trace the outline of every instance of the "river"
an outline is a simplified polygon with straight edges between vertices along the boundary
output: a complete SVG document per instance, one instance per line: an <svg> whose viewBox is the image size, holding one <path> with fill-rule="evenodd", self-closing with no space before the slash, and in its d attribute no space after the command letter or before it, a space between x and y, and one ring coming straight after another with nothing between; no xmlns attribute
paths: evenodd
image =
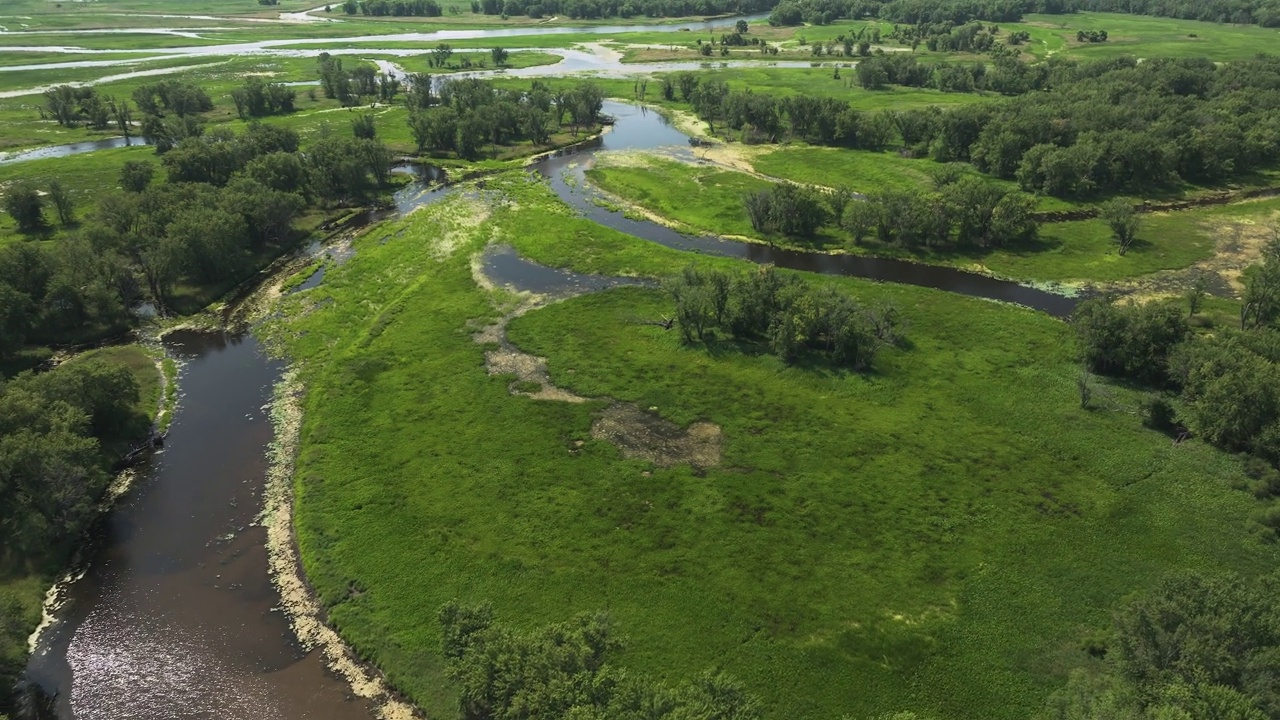
<svg viewBox="0 0 1280 720"><path fill-rule="evenodd" d="M106 519L85 575L67 588L67 601L29 663L29 677L59 696L60 717L84 720L352 720L371 717L367 704L352 699L344 684L326 671L317 654L302 652L277 606L279 599L268 576L264 529L254 523L261 508L271 424L264 409L283 366L267 358L250 334L178 332L165 337L165 350L181 362L179 405L164 449L139 468L136 486ZM756 244L682 235L658 224L630 219L595 205L581 175L597 151L656 150L687 155L689 139L656 113L633 105L608 101L604 111L618 119L610 132L578 148L549 157L534 165L563 199L594 221L650 241L688 251L731 256L801 270L923 285L985 298L1017 302L1060 317L1070 311L1075 300L1014 283L952 269L891 260L789 251ZM500 282L534 290L552 282L584 285L590 278L550 270L501 252L488 256L487 266ZM397 193L395 209L368 214L369 221L393 218L458 191L415 184ZM430 181L441 177L429 169L418 176ZM318 273L302 289L322 281Z"/></svg>

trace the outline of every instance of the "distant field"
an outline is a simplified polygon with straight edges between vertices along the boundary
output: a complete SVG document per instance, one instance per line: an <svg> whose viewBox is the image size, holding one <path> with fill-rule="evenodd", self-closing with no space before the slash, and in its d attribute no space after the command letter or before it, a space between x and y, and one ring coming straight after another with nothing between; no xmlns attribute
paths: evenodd
<svg viewBox="0 0 1280 720"><path fill-rule="evenodd" d="M1127 54L1145 58L1162 57L1207 57L1220 61L1251 58L1261 52L1273 52L1280 47L1280 30L1252 25L1234 25L1107 13L1079 13L1071 15L1026 15L1023 23L1004 26L1009 29L1027 29L1037 44L1031 45L1037 54L1044 56L1057 53L1082 58L1096 58ZM1104 43L1080 43L1075 40L1077 30L1107 30L1109 37Z"/></svg>

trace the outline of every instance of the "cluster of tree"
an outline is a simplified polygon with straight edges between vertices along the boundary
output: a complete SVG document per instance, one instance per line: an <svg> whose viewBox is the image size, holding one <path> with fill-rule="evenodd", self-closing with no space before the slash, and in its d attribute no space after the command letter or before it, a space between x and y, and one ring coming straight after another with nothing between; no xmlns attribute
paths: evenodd
<svg viewBox="0 0 1280 720"><path fill-rule="evenodd" d="M603 91L591 81L581 81L571 88L553 90L536 80L529 91L503 90L476 78L451 79L441 86L438 98L430 95L430 80L413 79L409 123L418 154L452 152L463 158L476 158L485 143L500 145L525 140L538 144L547 144L554 130L563 126L567 118L575 133L598 123L604 99Z"/></svg>
<svg viewBox="0 0 1280 720"><path fill-rule="evenodd" d="M322 90L326 98L339 100L344 106L351 107L361 105L366 98L375 98L382 102L391 102L401 90L401 83L399 79L388 73L379 74L373 66L363 63L350 70L344 68L341 58L333 56L328 53L321 53L318 57L318 72Z"/></svg>
<svg viewBox="0 0 1280 720"><path fill-rule="evenodd" d="M864 89L879 90L891 84L912 87L929 87L948 92L971 92L988 89L998 90L1004 86L990 87L987 78L989 71L988 65L982 62L966 63L939 63L926 65L918 62L915 56L903 53L886 53L878 51L859 63L856 70L858 82ZM997 60L998 65L1024 66L1014 58ZM1005 72L1011 71L1022 75L1025 71L1010 68L1001 68Z"/></svg>
<svg viewBox="0 0 1280 720"><path fill-rule="evenodd" d="M169 79L158 82L142 85L134 90L132 97L139 109L146 115L164 116L171 115L182 117L207 112L213 109L212 99L203 88L195 84L175 79Z"/></svg>
<svg viewBox="0 0 1280 720"><path fill-rule="evenodd" d="M252 123L240 136L222 128L185 140L161 157L168 181L153 184L154 164L134 161L122 167L119 192L105 195L77 230L50 247L18 242L0 251L0 357L30 342L52 343L83 340L128 326L128 309L146 289L161 307L171 303L178 282L217 284L237 280L248 273L266 246L292 242L292 221L313 200L328 202L360 201L389 181L391 154L376 140L324 135L300 153L297 135L291 130ZM42 197L32 192L35 213L43 215Z"/></svg>
<svg viewBox="0 0 1280 720"><path fill-rule="evenodd" d="M366 16L427 17L438 17L442 15L442 9L439 3L433 0L347 0L342 5L345 14L350 15L362 14Z"/></svg>
<svg viewBox="0 0 1280 720"><path fill-rule="evenodd" d="M782 0L768 19L772 25L827 24L837 19L874 17L887 22L916 26L923 24L948 24L959 26L974 20L988 22L1018 22L1025 12L1068 12L1067 4L1074 0Z"/></svg>
<svg viewBox="0 0 1280 720"><path fill-rule="evenodd" d="M1095 642L1088 650L1105 658L1099 668L1073 671L1066 687L1050 698L1047 716L1056 720L1090 720L1100 718L1126 718L1138 720L1230 718L1234 720L1266 720L1280 716L1280 663L1280 576L1272 575L1247 580L1235 574L1209 575L1186 573L1166 578L1115 613L1107 642Z"/></svg>
<svg viewBox="0 0 1280 720"><path fill-rule="evenodd" d="M53 205L60 223L66 227L75 223L74 205L69 192L55 179L43 193L34 185L28 182L20 182L10 186L6 191L4 199L4 209L14 220L20 233L30 234L43 230L49 225L45 213L46 204Z"/></svg>
<svg viewBox="0 0 1280 720"><path fill-rule="evenodd" d="M68 85L61 85L44 91L45 106L39 110L42 118L51 118L60 125L66 127L74 127L83 123L96 130L106 130L115 122L125 133L132 120L132 110L127 100L118 102L112 97L99 94L93 87L75 87Z"/></svg>
<svg viewBox="0 0 1280 720"><path fill-rule="evenodd" d="M700 118L708 123L713 132L718 124L736 133L743 142L776 142L791 137L815 143L876 150L883 149L892 137L893 123L885 113L861 113L850 107L848 103L833 98L795 95L782 98L746 91L730 91L726 82L712 78L701 79L695 73L676 73L662 77L661 94L665 100L679 100L689 103Z"/></svg>
<svg viewBox="0 0 1280 720"><path fill-rule="evenodd" d="M843 122L824 122L821 127L837 128L807 138L810 142L872 148L889 141L876 131L891 122L909 152L943 162L970 161L981 170L1001 178L1016 179L1025 190L1060 196L1085 196L1097 193L1141 193L1186 181L1208 183L1224 181L1280 160L1280 58L1269 57L1219 64L1193 59L1156 59L1141 63L1127 57L1084 63L1053 61L1031 65L1009 58L998 59L989 67L948 63L928 68L905 54L877 54L859 63L857 76L871 89L888 83L956 89L990 89L1011 95L1044 90L1031 96L948 109L931 108L899 111L860 118L855 129L851 110ZM708 121L722 118L729 91L704 93L691 80L686 89L677 78L670 85ZM754 99L751 106L762 109L766 127L771 122L766 101Z"/></svg>
<svg viewBox="0 0 1280 720"><path fill-rule="evenodd" d="M118 333L128 326L127 303L137 297L138 286L128 260L119 253L98 249L82 234L75 234L53 245L17 242L0 250L0 361L13 356L29 342L50 343L84 340Z"/></svg>
<svg viewBox="0 0 1280 720"><path fill-rule="evenodd" d="M772 9L778 0L471 0L471 12L489 15L520 16L525 15L531 18L550 16L568 17L572 19L593 19L615 17L681 17L760 13Z"/></svg>
<svg viewBox="0 0 1280 720"><path fill-rule="evenodd" d="M1097 31L1093 30L1088 31L1084 30L1078 30L1076 37L1078 42L1099 43L1106 42L1108 38L1108 34L1106 30Z"/></svg>
<svg viewBox="0 0 1280 720"><path fill-rule="evenodd" d="M771 265L747 272L735 273L689 265L681 274L668 279L664 285L676 303L676 318L685 341L705 340L716 331L730 334L739 340L764 343L770 351L789 364L815 356L835 366L861 370L870 368L880 348L900 342L900 319L894 307L869 308L829 286L814 287L796 275L778 273Z"/></svg>
<svg viewBox="0 0 1280 720"><path fill-rule="evenodd" d="M895 25L889 36L900 44L909 46L914 50L922 43L931 51L978 53L985 53L991 51L996 42L996 37L999 32L998 26L985 24L979 21L974 21L958 26L948 22L938 23L921 23L917 25Z"/></svg>
<svg viewBox="0 0 1280 720"><path fill-rule="evenodd" d="M110 455L134 438L145 435L151 419L137 412L139 389L133 373L123 365L90 359L66 364L40 374L24 373L0 384L0 469L0 528L5 528L4 562L60 560L92 519L93 506L109 480L108 472L115 458Z"/></svg>
<svg viewBox="0 0 1280 720"><path fill-rule="evenodd" d="M915 248L921 247L942 248L967 247L990 248L1029 242L1037 237L1038 227L1034 219L1035 198L972 175L962 175L951 166L945 166L935 179L936 191L887 189L869 195L865 201L854 199L848 201L840 218L841 226L857 244L872 235L881 242Z"/></svg>
<svg viewBox="0 0 1280 720"><path fill-rule="evenodd" d="M459 716L464 720L516 720L522 718L573 718L577 720L599 720L642 717L657 720L678 720L686 718L715 718L719 720L755 720L760 717L759 702L738 683L719 672L707 672L673 686L611 665L611 655L622 647L605 613L579 615L568 622L552 624L523 634L496 622L490 606L466 607L454 602L447 603L438 613L448 674L459 686Z"/></svg>
<svg viewBox="0 0 1280 720"><path fill-rule="evenodd" d="M840 18L875 17L888 22L916 25L920 23L948 23L962 25L973 20L1004 23L1020 21L1026 13L1065 14L1081 11L1108 12L1168 17L1237 24L1257 24L1267 27L1280 27L1280 3L1275 0L782 0L770 15L770 22L775 25L826 24Z"/></svg>
<svg viewBox="0 0 1280 720"><path fill-rule="evenodd" d="M258 76L249 76L245 81L242 87L232 90L231 94L238 116L242 119L256 118L278 114L285 114L293 112L297 92L292 88L280 83L266 83Z"/></svg>
<svg viewBox="0 0 1280 720"><path fill-rule="evenodd" d="M828 206L828 198L818 191L788 183L780 183L744 196L744 204L749 220L756 231L767 234L779 234L789 237L810 237L821 227L828 222L831 212Z"/></svg>

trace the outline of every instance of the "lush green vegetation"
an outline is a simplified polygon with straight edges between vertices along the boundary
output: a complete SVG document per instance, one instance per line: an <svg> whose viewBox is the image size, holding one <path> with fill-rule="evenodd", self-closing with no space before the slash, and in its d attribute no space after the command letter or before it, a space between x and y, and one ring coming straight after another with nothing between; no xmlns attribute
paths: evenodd
<svg viewBox="0 0 1280 720"><path fill-rule="evenodd" d="M716 334L685 346L677 333L639 322L671 314L672 302L658 290L627 289L567 301L516 319L508 335L521 349L547 356L552 380L583 395L636 403L681 426L700 419L723 427L723 458L719 466L662 468L630 459L590 434L593 413L603 405L537 401L508 394L509 377L487 376L472 330L510 298L475 287L469 256L497 236L535 260L585 271L665 276L686 264L684 256L577 219L542 188L519 177L490 182L488 205L458 195L358 240L355 258L285 306L307 309L272 332L302 364L308 395L297 484L299 537L308 571L338 627L430 713L456 708L458 685L448 683L438 627L422 620L448 600L492 603L496 614L522 632L605 606L630 640L616 662L629 671L684 678L715 664L760 696L765 717L870 717L900 709L943 718L1024 718L1039 710L1072 669L1094 663L1088 651L1123 598L1174 568L1233 568L1249 577L1275 563L1274 549L1247 532L1255 501L1230 486L1249 481L1237 460L1193 439L1176 447L1129 412L1144 396L1121 385L1107 387L1106 408L1080 409L1070 328L1036 313L916 288L826 278L819 284L900 308L911 343L881 352L870 375L796 368Z"/></svg>

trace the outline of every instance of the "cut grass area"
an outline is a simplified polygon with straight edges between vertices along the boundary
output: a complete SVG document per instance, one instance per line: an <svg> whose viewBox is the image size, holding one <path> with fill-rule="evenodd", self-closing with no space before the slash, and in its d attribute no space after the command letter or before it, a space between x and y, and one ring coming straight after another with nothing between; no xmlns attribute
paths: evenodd
<svg viewBox="0 0 1280 720"><path fill-rule="evenodd" d="M1274 214L1280 210L1280 198L1174 212L1145 214L1135 243L1124 256L1119 256L1109 230L1100 219L1041 225L1040 239L1032 249L1008 248L991 253L981 261L991 272L1008 277L1050 281L1061 280L1115 281L1160 271L1184 268L1211 257L1220 241L1229 240L1221 235L1224 224L1241 221L1249 224L1272 222Z"/></svg>
<svg viewBox="0 0 1280 720"><path fill-rule="evenodd" d="M629 159L639 162L611 162L608 157L598 158L597 163L585 172L588 178L603 189L694 231L727 235L753 237L759 235L751 226L743 207L743 195L769 187L770 183L747 174L708 167L697 167L676 161L643 156L629 155Z"/></svg>
<svg viewBox="0 0 1280 720"><path fill-rule="evenodd" d="M863 246L852 246L845 234L836 227L824 227L814 239L802 242L781 238L766 238L778 244L843 248L850 252L914 259L929 263L967 267L977 266L1002 277L1032 281L1118 281L1164 270L1185 268L1213 256L1219 237L1218 227L1224 220L1269 221L1280 202L1273 199L1175 212L1146 214L1136 243L1121 257L1101 219L1041 224L1039 239L1026 245L986 250L972 248L955 250L909 249L867 241ZM761 235L750 226L743 203L743 194L766 186L767 182L746 174L653 157L630 155L611 162L606 155L586 173L589 180L610 194L694 231L759 239ZM890 155L841 151L837 157L851 159L850 168L863 168L877 180L861 186L853 183L858 171L837 171L855 189L928 185L925 161L909 160ZM832 179L820 170L797 172L788 156L802 151L782 150L757 157L754 165L762 171L797 180ZM769 158L781 155L781 162L770 163ZM819 149L815 153L836 152Z"/></svg>
<svg viewBox="0 0 1280 720"><path fill-rule="evenodd" d="M797 182L833 187L847 187L864 194L887 189L898 190L932 187L932 173L942 166L926 158L907 158L894 151L877 152L837 148L816 147L801 145L786 145L754 156L751 161L754 168L764 174ZM1079 203L1041 195L1037 200L1037 211L1056 211L1077 208ZM988 181L1010 189L1017 189L1016 182L987 177ZM982 174L966 164L965 171L975 175Z"/></svg>
<svg viewBox="0 0 1280 720"><path fill-rule="evenodd" d="M497 615L524 629L603 607L628 641L622 665L670 679L721 666L763 699L767 718L864 718L904 709L951 720L1028 718L1072 668L1088 661L1083 642L1104 627L1122 599L1174 569L1267 571L1280 557L1246 530L1253 499L1229 488L1239 462L1196 441L1173 446L1167 437L1141 428L1131 410L1138 394L1113 387L1111 410L1079 410L1069 327L1038 313L924 289L849 280L820 279L869 302L894 302L906 318L911 348L886 351L869 375L790 367L728 341L683 348L676 333L636 322L671 313L670 303L657 291L629 289L568 301L515 320L509 336L524 349L547 356L554 380L581 393L633 401L678 424L707 419L725 428L724 462L710 469L655 468L590 437L591 413L601 406L536 401L507 394L510 378L486 375L473 321L495 317L488 295L471 278L471 255L492 239L512 243L529 258L586 271L660 275L678 270L690 257L576 219L545 187L518 175L490 180L488 208L460 194L356 240L356 256L311 292L283 300L288 315L269 329L300 363L308 391L296 482L298 539L309 576L341 631L432 716L454 712L453 689L443 677L435 612L445 601L492 602ZM748 263L709 258L721 266L750 270Z"/></svg>
<svg viewBox="0 0 1280 720"><path fill-rule="evenodd" d="M1223 24L1186 20L1107 13L1082 12L1068 15L1025 15L1023 23L1001 24L1004 31L1027 30L1032 34L1032 41L1028 47L1039 56L1046 56L1052 52L1084 59L1097 59L1122 55L1132 55L1143 58L1170 57L1205 57L1219 62L1252 58L1261 52L1268 52L1280 45L1280 29L1248 25ZM1078 30L1107 30L1108 40L1102 43L1080 43L1075 39Z"/></svg>

